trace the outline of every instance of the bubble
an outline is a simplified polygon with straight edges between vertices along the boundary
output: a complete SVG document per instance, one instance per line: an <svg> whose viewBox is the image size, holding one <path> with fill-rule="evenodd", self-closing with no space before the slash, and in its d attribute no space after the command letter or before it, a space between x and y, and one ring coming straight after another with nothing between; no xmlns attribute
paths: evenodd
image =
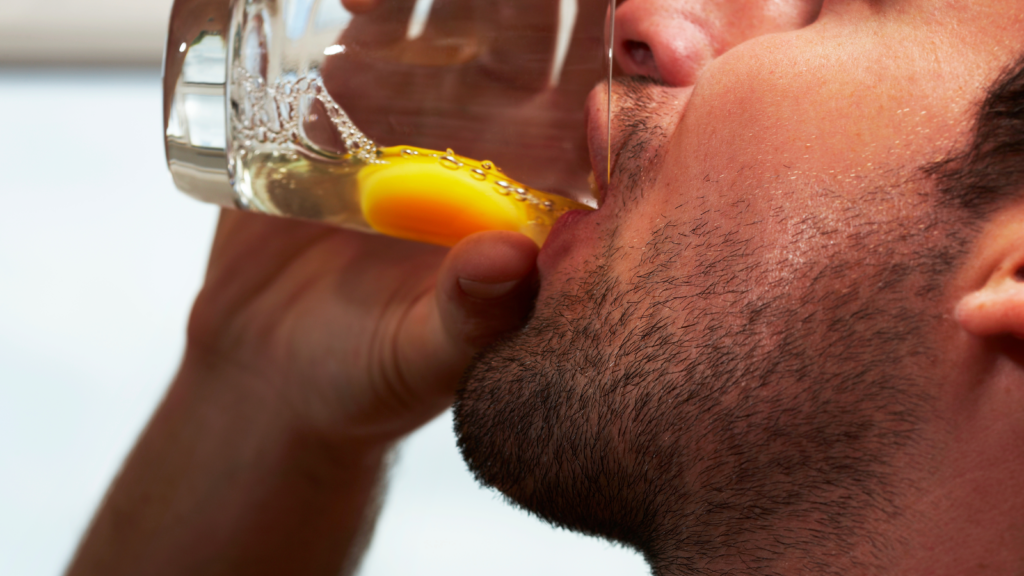
<svg viewBox="0 0 1024 576"><path fill-rule="evenodd" d="M512 188L510 184L508 182L504 181L500 181L496 182L496 185L507 191L510 192Z"/></svg>
<svg viewBox="0 0 1024 576"><path fill-rule="evenodd" d="M522 202L526 202L528 200L528 196L522 195L517 194L514 196L515 200Z"/></svg>
<svg viewBox="0 0 1024 576"><path fill-rule="evenodd" d="M241 63L237 63L231 75L233 112L237 120L231 136L234 149L243 148L304 147L307 143L302 124L319 120L333 124L351 156L365 163L379 162L380 151L375 143L364 135L351 121L346 113L323 87L318 71L312 70L301 78L292 73L285 73L270 81L252 72ZM314 101L319 101L324 109L322 114L313 113L310 109Z"/></svg>
<svg viewBox="0 0 1024 576"><path fill-rule="evenodd" d="M486 174L483 170L476 168L470 170L471 176L472 177L477 180L482 181L486 179Z"/></svg>
<svg viewBox="0 0 1024 576"><path fill-rule="evenodd" d="M550 201L544 201L542 205L545 210L551 212L549 211L553 211L554 207L554 203L553 202L549 200Z"/></svg>
<svg viewBox="0 0 1024 576"><path fill-rule="evenodd" d="M447 148L446 151L446 155L450 157L454 157L455 156L455 152L451 148Z"/></svg>
<svg viewBox="0 0 1024 576"><path fill-rule="evenodd" d="M493 186L494 190L499 194L504 196L508 196L510 193L510 189L499 186Z"/></svg>
<svg viewBox="0 0 1024 576"><path fill-rule="evenodd" d="M482 168L485 170L493 170L494 166L492 162L488 160L484 160L481 164Z"/></svg>
<svg viewBox="0 0 1024 576"><path fill-rule="evenodd" d="M453 157L450 155L440 158L439 163L444 167L451 170L458 170L463 164L459 162Z"/></svg>
<svg viewBox="0 0 1024 576"><path fill-rule="evenodd" d="M414 150L406 148L401 151L401 155L404 157L412 157L417 156L420 154L415 150Z"/></svg>

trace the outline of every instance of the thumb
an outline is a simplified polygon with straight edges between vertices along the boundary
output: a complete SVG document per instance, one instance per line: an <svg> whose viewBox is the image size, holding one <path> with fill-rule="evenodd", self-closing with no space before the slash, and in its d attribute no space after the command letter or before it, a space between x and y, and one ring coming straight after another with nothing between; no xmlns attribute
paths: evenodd
<svg viewBox="0 0 1024 576"><path fill-rule="evenodd" d="M503 231L490 231L475 234L463 240L450 251L438 274L433 297L422 299L411 315L420 317L413 322L424 329L405 332L406 337L399 344L403 377L408 381L416 381L428 390L420 389L429 397L450 401L461 376L475 353L504 334L523 325L532 308L537 286L535 265L538 249L532 240L518 233Z"/></svg>
<svg viewBox="0 0 1024 576"><path fill-rule="evenodd" d="M459 243L451 252L442 267L438 280L436 296L442 324L447 335L474 353L507 332L521 327L532 309L537 287L536 264L538 249L534 242L521 234L503 231L496 231L476 234Z"/></svg>

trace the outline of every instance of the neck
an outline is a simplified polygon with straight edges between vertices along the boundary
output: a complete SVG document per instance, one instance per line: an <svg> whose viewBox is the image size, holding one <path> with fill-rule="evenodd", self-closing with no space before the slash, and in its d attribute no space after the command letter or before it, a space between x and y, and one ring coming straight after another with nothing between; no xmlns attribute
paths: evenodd
<svg viewBox="0 0 1024 576"><path fill-rule="evenodd" d="M721 534L711 554L706 546L697 550L691 542L707 538L707 526L690 525L690 537L677 537L672 545L663 544L647 554L655 576L728 575L733 576L817 574L919 576L961 576L965 574L1024 574L1024 460L1012 429L1003 434L989 423L986 427L987 442L979 444L975 433L960 429L931 465L914 464L915 475L896 488L901 497L880 503L874 514L848 526L849 530L823 529L836 518L804 516L799 522L772 526L753 534ZM843 515L842 505L831 508L833 515ZM749 525L756 526L759 520L752 512Z"/></svg>
<svg viewBox="0 0 1024 576"><path fill-rule="evenodd" d="M1024 456L1019 445L1019 434L1003 428L994 420L982 423L978 420L968 426L981 430L960 429L955 434L955 438L927 491L918 499L911 542L901 568L893 573L912 575L958 576L965 574L1024 574ZM981 442L976 432L983 432L985 439Z"/></svg>

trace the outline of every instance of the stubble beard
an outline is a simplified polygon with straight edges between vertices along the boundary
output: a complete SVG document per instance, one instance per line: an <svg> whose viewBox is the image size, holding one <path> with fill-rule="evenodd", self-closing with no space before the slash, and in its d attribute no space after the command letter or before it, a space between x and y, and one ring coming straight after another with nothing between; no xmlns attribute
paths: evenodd
<svg viewBox="0 0 1024 576"><path fill-rule="evenodd" d="M513 502L555 525L616 540L641 551L658 574L772 574L778 560L799 558L802 568L823 574L878 570L902 544L898 538L875 539L880 521L897 516L909 489L903 472L914 457L933 403L926 380L937 353L928 343L938 321L933 304L961 253L955 242L937 241L950 231L930 205L915 222L858 214L856 201L844 211L860 225L833 230L827 220L796 215L792 241L805 256L797 263L771 262L747 222L670 221L652 233L646 252L626 273L616 267L627 257L617 230L607 230L599 250L560 291L541 300L526 327L483 352L469 370L455 406L456 430L464 459L480 481L503 492ZM627 195L640 195L644 172L660 155L653 153L641 165L620 165L620 180L636 183ZM883 202L912 183L893 177L867 195ZM658 150L641 128L628 146Z"/></svg>

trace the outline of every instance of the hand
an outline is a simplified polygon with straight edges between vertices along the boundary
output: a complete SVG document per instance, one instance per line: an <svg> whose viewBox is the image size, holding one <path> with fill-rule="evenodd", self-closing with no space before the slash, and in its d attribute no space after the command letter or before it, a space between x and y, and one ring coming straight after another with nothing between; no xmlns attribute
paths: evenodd
<svg viewBox="0 0 1024 576"><path fill-rule="evenodd" d="M446 254L443 249L278 218L229 211L222 214L204 287L193 308L185 361L174 383L117 477L67 572L73 576L148 574L352 574L368 541L380 500L379 482L385 455L393 441L445 408L473 351L523 320L532 299L535 244L524 236L500 231L469 237Z"/></svg>
<svg viewBox="0 0 1024 576"><path fill-rule="evenodd" d="M556 84L550 83L559 18L558 0L436 0L426 27L419 39L405 39L415 0L343 0L343 4L356 15L338 42L346 47L345 52L327 58L321 72L330 95L347 111L357 126L380 145L411 145L443 150L450 147L462 155L495 161L509 175L539 189L581 197L589 194L587 179L590 170L585 131L584 101L594 85L605 77L603 27L608 0L580 0L575 35Z"/></svg>
<svg viewBox="0 0 1024 576"><path fill-rule="evenodd" d="M214 372L232 375L224 381L245 383L232 393L260 399L268 411L283 413L298 427L331 440L381 445L400 437L444 410L450 403L460 377L473 353L502 333L519 326L529 311L535 287L534 266L537 250L532 241L515 233L489 232L469 237L449 252L443 249L312 224L225 210L215 240L206 283L196 303L190 323L188 360Z"/></svg>

